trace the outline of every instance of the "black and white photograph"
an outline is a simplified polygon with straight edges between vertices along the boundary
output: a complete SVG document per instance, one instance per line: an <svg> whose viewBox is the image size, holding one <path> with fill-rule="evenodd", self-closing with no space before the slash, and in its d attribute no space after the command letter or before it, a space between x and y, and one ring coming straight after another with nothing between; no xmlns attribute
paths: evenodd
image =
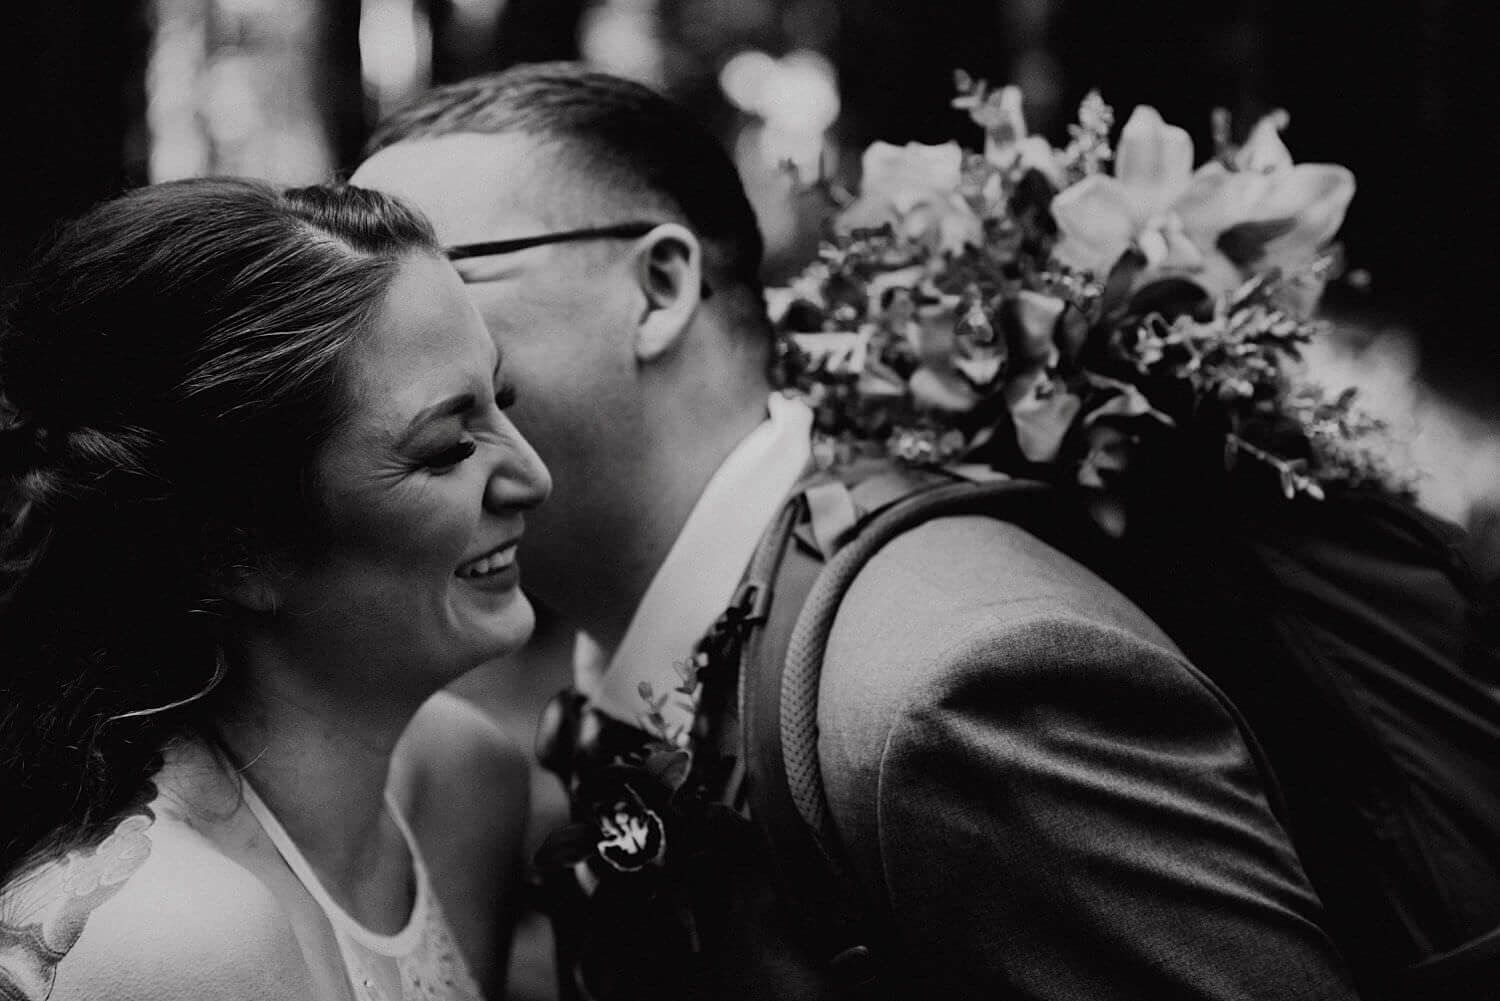
<svg viewBox="0 0 1500 1001"><path fill-rule="evenodd" d="M0 191L0 1001L1500 1001L1500 308L1493 192L1499 82L1480 3L1204 0L10 0L0 17L6 167Z"/></svg>

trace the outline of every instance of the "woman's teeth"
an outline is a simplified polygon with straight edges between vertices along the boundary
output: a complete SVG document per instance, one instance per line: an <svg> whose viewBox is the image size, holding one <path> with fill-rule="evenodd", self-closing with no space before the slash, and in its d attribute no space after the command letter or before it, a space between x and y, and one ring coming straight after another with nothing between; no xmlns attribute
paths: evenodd
<svg viewBox="0 0 1500 1001"><path fill-rule="evenodd" d="M468 578L482 577L502 570L512 565L515 560L515 547L510 544L501 549L464 565L456 571L458 576Z"/></svg>

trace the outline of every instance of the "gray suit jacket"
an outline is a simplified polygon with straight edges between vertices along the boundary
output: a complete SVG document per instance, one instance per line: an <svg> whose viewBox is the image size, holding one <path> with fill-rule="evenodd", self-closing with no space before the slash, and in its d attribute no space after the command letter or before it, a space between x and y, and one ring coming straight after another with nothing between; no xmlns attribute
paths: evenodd
<svg viewBox="0 0 1500 1001"><path fill-rule="evenodd" d="M849 859L875 905L889 917L897 953L891 964L934 997L1058 999L1326 999L1354 997L1341 960L1320 927L1320 907L1271 803L1269 772L1232 707L1137 608L1085 569L1015 527L985 518L951 518L929 523L892 542L860 573L837 616L821 676L819 753L827 795Z"/></svg>

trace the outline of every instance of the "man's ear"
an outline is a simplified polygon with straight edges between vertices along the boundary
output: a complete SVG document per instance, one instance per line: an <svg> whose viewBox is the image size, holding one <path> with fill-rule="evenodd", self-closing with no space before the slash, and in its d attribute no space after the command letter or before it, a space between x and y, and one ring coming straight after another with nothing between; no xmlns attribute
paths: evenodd
<svg viewBox="0 0 1500 1001"><path fill-rule="evenodd" d="M651 362L669 352L680 342L700 304L702 292L702 248L696 236L684 226L674 223L663 223L641 239L635 259L637 278L645 303L636 331L635 352L638 362Z"/></svg>

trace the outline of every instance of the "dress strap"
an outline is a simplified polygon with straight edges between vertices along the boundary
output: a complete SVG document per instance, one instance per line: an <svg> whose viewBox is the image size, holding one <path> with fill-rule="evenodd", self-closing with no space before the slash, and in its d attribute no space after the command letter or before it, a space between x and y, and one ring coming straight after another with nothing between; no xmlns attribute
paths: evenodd
<svg viewBox="0 0 1500 1001"><path fill-rule="evenodd" d="M398 958L412 951L421 939L431 904L431 891L426 867L411 830L387 791L385 798L386 808L401 835L411 857L416 887L415 899L411 913L402 929L390 935L377 933L363 926L333 898L284 828L250 783L241 776L241 785L246 803L290 869L324 913L337 933L380 955Z"/></svg>

